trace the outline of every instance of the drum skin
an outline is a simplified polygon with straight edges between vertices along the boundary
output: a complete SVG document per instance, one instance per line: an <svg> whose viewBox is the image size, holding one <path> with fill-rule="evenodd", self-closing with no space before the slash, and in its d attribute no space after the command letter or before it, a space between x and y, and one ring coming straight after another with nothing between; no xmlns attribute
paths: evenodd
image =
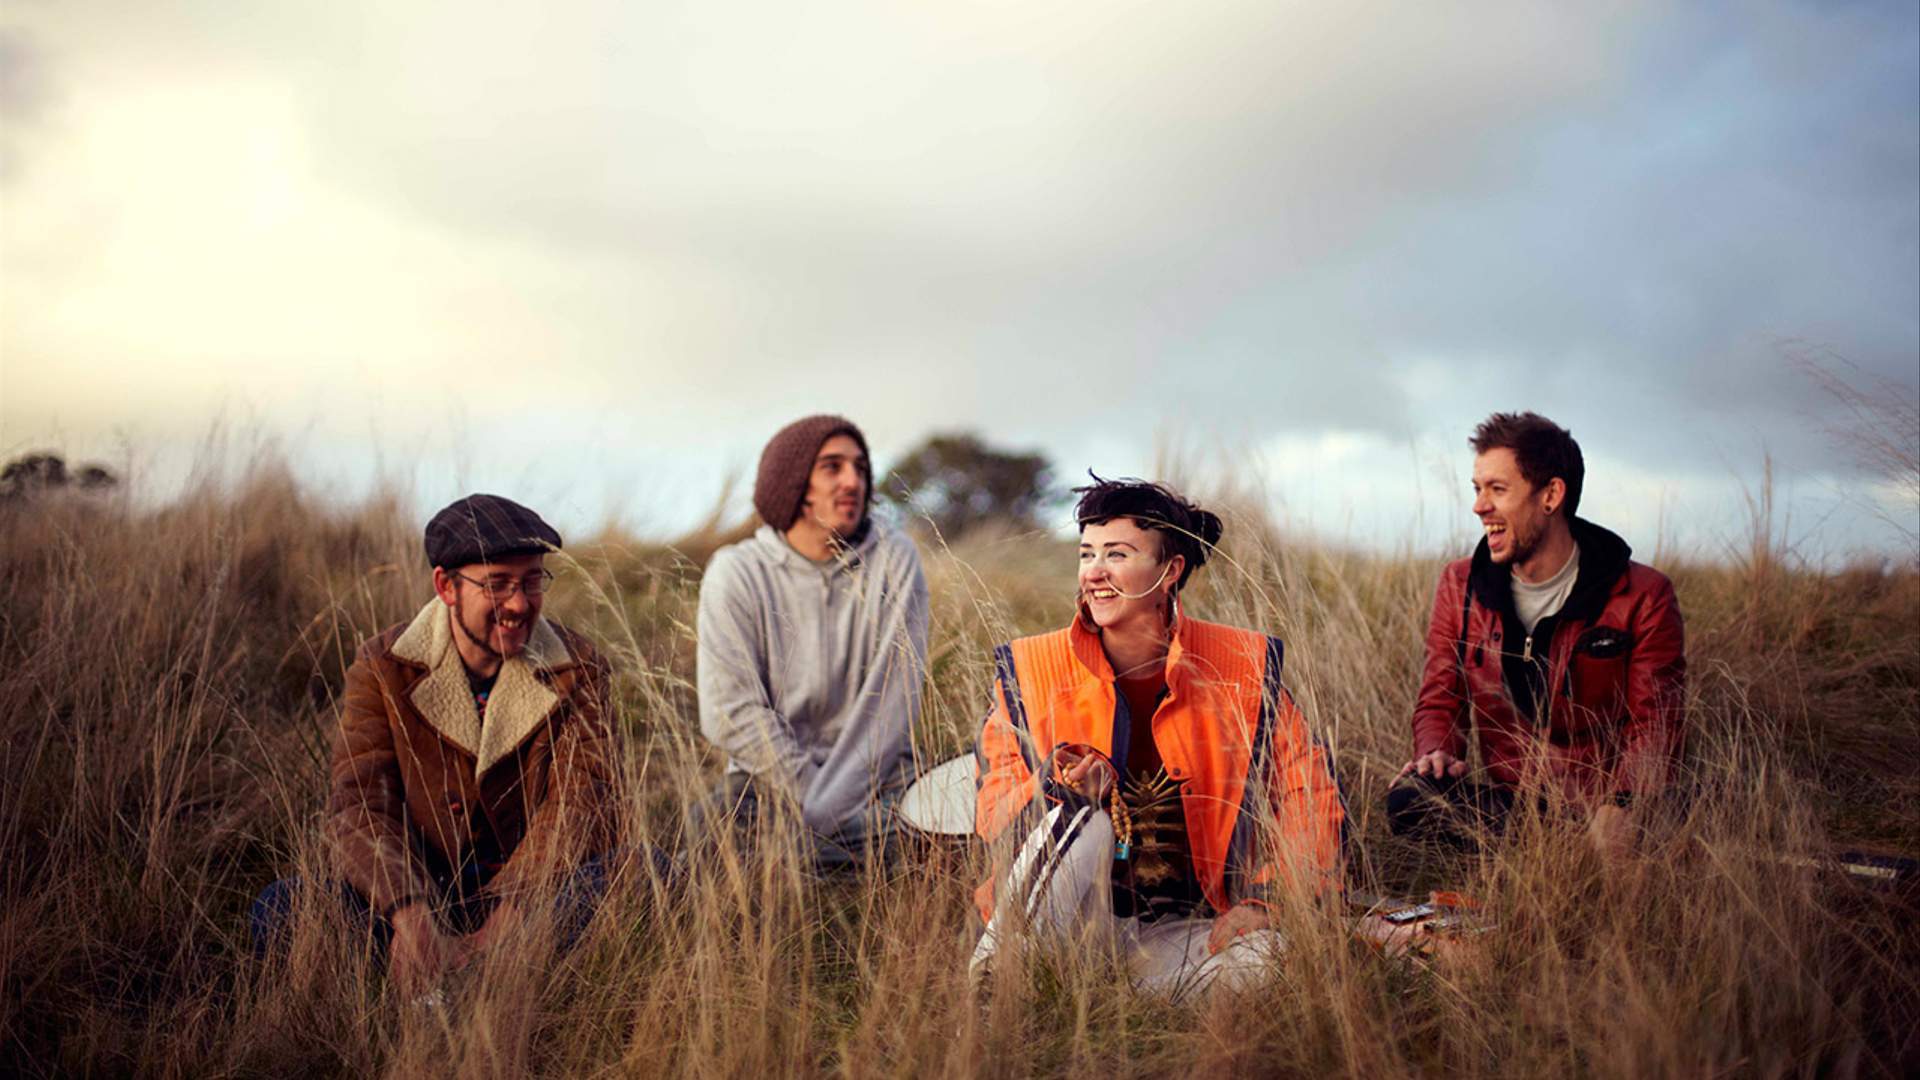
<svg viewBox="0 0 1920 1080"><path fill-rule="evenodd" d="M965 838L974 834L977 765L974 755L969 753L944 762L918 777L904 794L898 808L901 819L915 831L933 836Z"/></svg>

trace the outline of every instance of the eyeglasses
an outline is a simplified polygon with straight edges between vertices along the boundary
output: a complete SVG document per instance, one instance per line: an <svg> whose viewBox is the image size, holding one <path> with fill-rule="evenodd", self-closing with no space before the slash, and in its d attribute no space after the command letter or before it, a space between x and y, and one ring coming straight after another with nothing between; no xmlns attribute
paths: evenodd
<svg viewBox="0 0 1920 1080"><path fill-rule="evenodd" d="M483 580L470 577L457 571L453 571L453 576L482 588L493 603L502 603L510 599L517 593L523 593L529 597L539 597L548 589L556 576L550 571L543 569L522 579L502 577Z"/></svg>

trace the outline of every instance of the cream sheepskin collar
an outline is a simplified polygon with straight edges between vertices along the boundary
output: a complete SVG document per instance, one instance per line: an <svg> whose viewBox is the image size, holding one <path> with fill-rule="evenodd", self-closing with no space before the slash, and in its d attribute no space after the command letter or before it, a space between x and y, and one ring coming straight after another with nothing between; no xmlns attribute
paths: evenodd
<svg viewBox="0 0 1920 1080"><path fill-rule="evenodd" d="M409 698L422 717L444 737L476 756L476 780L513 751L540 725L560 698L539 675L551 675L577 662L545 617L536 620L523 653L503 661L483 717L478 717L464 667L454 643L450 609L437 596L423 607L389 651L395 658L427 668L429 673L413 687Z"/></svg>

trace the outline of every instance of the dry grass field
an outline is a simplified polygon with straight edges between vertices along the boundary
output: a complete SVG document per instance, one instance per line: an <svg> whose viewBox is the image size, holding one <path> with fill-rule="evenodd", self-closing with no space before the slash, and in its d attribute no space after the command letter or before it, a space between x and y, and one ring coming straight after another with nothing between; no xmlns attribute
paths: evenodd
<svg viewBox="0 0 1920 1080"><path fill-rule="evenodd" d="M982 871L979 852L933 849L853 880L813 881L779 845L704 855L677 889L638 877L617 891L578 948L557 958L531 943L455 980L441 1009L404 1002L321 895L306 896L289 954L257 963L247 946L246 909L260 887L289 873L324 876L315 830L343 671L357 641L409 616L429 593L415 522L396 499L327 506L269 463L234 485L208 485L159 510L82 495L0 505L0 1073L112 1075L1326 1075L1912 1075L1920 1066L1920 932L1914 898L1779 860L1850 845L1920 855L1920 577L1912 565L1817 573L1759 529L1748 554L1730 563L1665 562L1687 615L1693 805L1625 868L1602 869L1570 830L1530 829L1483 855L1435 865L1387 838L1378 806L1408 747L1407 717L1439 553L1389 558L1291 542L1252 506L1229 513L1225 555L1196 578L1188 610L1286 637L1289 684L1336 753L1357 837L1356 886L1399 894L1445 884L1484 897L1501 923L1476 951L1434 966L1383 957L1351 939L1339 917L1301 901L1284 911L1290 948L1258 991L1174 1004L1134 994L1116 971L1036 962L1001 966L980 993L968 986L969 890ZM571 545L547 614L594 634L617 661L633 837L673 848L684 803L718 773L696 734L692 623L699 564L721 536L711 529L666 548L607 535ZM954 546L923 544L935 607L923 751L933 761L966 747L985 704L991 642L1065 625L1072 556L1050 537L974 534Z"/></svg>

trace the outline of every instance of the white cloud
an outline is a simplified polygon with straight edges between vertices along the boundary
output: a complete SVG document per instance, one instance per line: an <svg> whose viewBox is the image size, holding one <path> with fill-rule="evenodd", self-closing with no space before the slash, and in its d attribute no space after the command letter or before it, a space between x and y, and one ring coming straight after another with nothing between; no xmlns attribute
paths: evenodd
<svg viewBox="0 0 1920 1080"><path fill-rule="evenodd" d="M802 6L711 0L703 3L581 4L491 14L456 5L252 5L244 18L214 2L17 6L6 47L36 73L30 136L9 141L0 261L0 446L56 432L99 442L128 427L190 442L221 405L299 431L341 457L370 430L487 468L660 474L667 460L694 460L684 487L751 457L779 422L814 409L846 410L896 451L931 429L965 427L1051 452L1064 470L1148 471L1155 430L1199 430L1221 447L1257 446L1289 506L1332 531L1398 530L1397 507L1451 522L1453 491L1428 495L1475 420L1494 408L1537 407L1691 504L1707 494L1680 464L1758 439L1811 470L1834 465L1771 341L1805 335L1905 378L1920 347L1911 298L1918 286L1913 10L1758 4L1742 18L1672 6L1439 5L1000 3L922 7L850 0ZM1643 516L1644 498L1622 497L1614 512Z"/></svg>

